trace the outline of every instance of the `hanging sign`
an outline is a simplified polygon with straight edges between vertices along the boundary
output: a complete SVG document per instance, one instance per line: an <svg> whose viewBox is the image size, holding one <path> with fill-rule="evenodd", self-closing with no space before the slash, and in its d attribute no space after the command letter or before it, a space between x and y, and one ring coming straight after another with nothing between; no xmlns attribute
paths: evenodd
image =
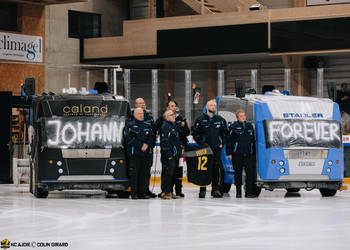
<svg viewBox="0 0 350 250"><path fill-rule="evenodd" d="M31 62L43 62L43 45L41 36L34 36L24 35L9 33L0 32L0 59L9 60L13 60Z"/></svg>

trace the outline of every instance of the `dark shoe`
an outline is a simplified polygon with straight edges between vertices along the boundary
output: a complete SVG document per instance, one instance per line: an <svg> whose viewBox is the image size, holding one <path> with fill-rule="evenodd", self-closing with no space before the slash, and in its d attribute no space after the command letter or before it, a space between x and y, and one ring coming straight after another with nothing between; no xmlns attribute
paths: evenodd
<svg viewBox="0 0 350 250"><path fill-rule="evenodd" d="M138 199L150 199L150 196L146 195L138 195Z"/></svg>
<svg viewBox="0 0 350 250"><path fill-rule="evenodd" d="M236 188L236 198L242 198L242 192L241 188Z"/></svg>
<svg viewBox="0 0 350 250"><path fill-rule="evenodd" d="M186 196L182 193L176 193L176 195L182 198L184 198Z"/></svg>
<svg viewBox="0 0 350 250"><path fill-rule="evenodd" d="M164 198L162 197L166 194L163 192L158 194L158 198Z"/></svg>
<svg viewBox="0 0 350 250"><path fill-rule="evenodd" d="M146 192L146 195L150 197L151 198L155 198L158 196L156 194L149 191L150 192Z"/></svg>
<svg viewBox="0 0 350 250"><path fill-rule="evenodd" d="M205 198L206 192L204 191L200 191L199 196L199 198Z"/></svg>
<svg viewBox="0 0 350 250"><path fill-rule="evenodd" d="M133 195L130 197L134 200L138 199L138 196L137 195Z"/></svg>
<svg viewBox="0 0 350 250"><path fill-rule="evenodd" d="M223 197L222 193L218 190L217 190L213 192L212 196L215 198L222 198Z"/></svg>
<svg viewBox="0 0 350 250"><path fill-rule="evenodd" d="M256 198L257 196L253 194L247 194L246 193L245 198Z"/></svg>

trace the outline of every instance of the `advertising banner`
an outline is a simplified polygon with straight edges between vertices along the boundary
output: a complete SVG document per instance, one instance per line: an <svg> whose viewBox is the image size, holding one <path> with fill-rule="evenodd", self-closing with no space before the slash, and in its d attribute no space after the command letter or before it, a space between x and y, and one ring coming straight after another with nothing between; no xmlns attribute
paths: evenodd
<svg viewBox="0 0 350 250"><path fill-rule="evenodd" d="M31 62L43 62L43 44L41 36L34 36L24 35L9 33L0 32L0 59L9 60L13 60Z"/></svg>

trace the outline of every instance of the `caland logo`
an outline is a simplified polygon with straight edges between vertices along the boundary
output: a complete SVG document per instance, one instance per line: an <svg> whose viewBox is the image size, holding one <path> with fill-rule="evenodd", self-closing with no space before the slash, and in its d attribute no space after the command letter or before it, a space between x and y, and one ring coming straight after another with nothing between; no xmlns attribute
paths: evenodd
<svg viewBox="0 0 350 250"><path fill-rule="evenodd" d="M1 249L5 249L5 250L9 248L10 248L10 244L9 240L5 238L5 239L1 241Z"/></svg>
<svg viewBox="0 0 350 250"><path fill-rule="evenodd" d="M290 112L292 113L283 113L283 118L323 118L323 114L321 113L296 113Z"/></svg>
<svg viewBox="0 0 350 250"><path fill-rule="evenodd" d="M71 115L69 116L80 115L107 115L108 113L108 107L107 105L103 106L97 106L87 105L79 104L81 105L69 106L64 106L62 110L64 116Z"/></svg>

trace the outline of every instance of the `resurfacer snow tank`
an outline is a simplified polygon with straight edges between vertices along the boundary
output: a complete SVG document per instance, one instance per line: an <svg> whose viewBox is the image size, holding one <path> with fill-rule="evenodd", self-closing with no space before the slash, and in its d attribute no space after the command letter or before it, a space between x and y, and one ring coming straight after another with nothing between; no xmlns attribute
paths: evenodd
<svg viewBox="0 0 350 250"><path fill-rule="evenodd" d="M130 109L128 101L124 97L109 95L66 95L48 95L35 97L33 104L33 120L34 134L31 149L32 162L31 167L30 190L37 198L46 198L49 191L69 189L99 189L104 190L111 194L116 193L120 196L129 195L125 190L129 187L123 139L123 129L130 116Z"/></svg>

